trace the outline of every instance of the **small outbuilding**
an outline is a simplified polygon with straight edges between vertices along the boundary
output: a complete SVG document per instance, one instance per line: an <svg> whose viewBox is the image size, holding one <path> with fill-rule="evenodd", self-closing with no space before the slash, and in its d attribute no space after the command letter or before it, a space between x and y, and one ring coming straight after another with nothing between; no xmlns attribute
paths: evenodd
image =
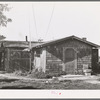
<svg viewBox="0 0 100 100"><path fill-rule="evenodd" d="M35 69L42 70L44 72L51 72L58 73L62 71L64 71L68 74L84 74L84 69L92 69L93 72L97 72L98 70L98 65L97 67L98 59L98 49L100 46L96 44L90 42L85 39L87 38L81 38L74 36L71 36L64 38L48 42L44 43L41 44L33 47L32 50L34 54L34 65Z"/></svg>
<svg viewBox="0 0 100 100"><path fill-rule="evenodd" d="M31 53L29 47L29 41L6 41L8 40L4 41L5 40L1 41L0 42L0 71L12 72L17 71L21 71L26 72L27 70L27 72L31 70L32 69L31 64L32 66L31 61L32 59L33 61L33 56L30 56ZM37 41L31 41L31 45L34 46L35 46L40 43Z"/></svg>

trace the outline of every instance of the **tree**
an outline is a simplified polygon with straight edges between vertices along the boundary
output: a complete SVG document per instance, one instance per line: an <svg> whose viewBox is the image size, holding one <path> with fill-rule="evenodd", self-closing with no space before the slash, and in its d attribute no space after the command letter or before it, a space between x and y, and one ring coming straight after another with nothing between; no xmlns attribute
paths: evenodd
<svg viewBox="0 0 100 100"><path fill-rule="evenodd" d="M6 27L8 22L9 22L13 21L11 19L6 17L4 14L5 11L9 11L10 9L10 7L8 7L8 4L0 4L0 26L2 26Z"/></svg>

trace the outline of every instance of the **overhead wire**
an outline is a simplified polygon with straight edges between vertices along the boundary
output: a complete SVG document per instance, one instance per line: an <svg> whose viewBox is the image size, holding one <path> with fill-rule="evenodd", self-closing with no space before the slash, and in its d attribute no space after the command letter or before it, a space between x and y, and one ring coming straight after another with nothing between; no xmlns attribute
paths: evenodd
<svg viewBox="0 0 100 100"><path fill-rule="evenodd" d="M38 39L38 37L37 26L36 21L34 8L34 5L32 3L32 8L33 12L34 22L36 31L36 35Z"/></svg>
<svg viewBox="0 0 100 100"><path fill-rule="evenodd" d="M45 36L46 37L48 33L51 21L53 16L55 5L55 3L54 3L51 15L48 25Z"/></svg>
<svg viewBox="0 0 100 100"><path fill-rule="evenodd" d="M31 50L31 36L30 25L30 12L29 14L29 32L30 42L29 47Z"/></svg>
<svg viewBox="0 0 100 100"><path fill-rule="evenodd" d="M29 72L31 72L31 37L30 24L30 12L29 15L29 35L30 39L29 43L30 55L29 62L30 60L30 68Z"/></svg>

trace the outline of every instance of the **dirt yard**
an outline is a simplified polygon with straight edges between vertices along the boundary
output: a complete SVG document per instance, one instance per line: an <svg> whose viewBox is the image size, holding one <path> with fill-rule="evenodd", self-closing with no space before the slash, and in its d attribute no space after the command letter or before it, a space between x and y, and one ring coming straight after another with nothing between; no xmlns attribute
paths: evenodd
<svg viewBox="0 0 100 100"><path fill-rule="evenodd" d="M65 75L60 77L56 79L35 79L24 77L19 76L15 76L8 74L0 74L0 89L66 89L64 90L69 89L100 89L100 76L90 76L74 75Z"/></svg>

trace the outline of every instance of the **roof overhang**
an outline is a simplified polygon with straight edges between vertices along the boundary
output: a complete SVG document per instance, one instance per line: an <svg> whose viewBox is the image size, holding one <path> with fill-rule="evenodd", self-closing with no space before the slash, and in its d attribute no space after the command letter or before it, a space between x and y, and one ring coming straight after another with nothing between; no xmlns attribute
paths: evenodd
<svg viewBox="0 0 100 100"><path fill-rule="evenodd" d="M37 45L31 48L34 49L45 47L56 43L57 43L70 39L75 39L82 42L87 44L95 48L100 48L100 46L91 42L90 42L86 40L84 40L80 38L73 35L73 36L68 37L56 40L44 43L40 44L41 45Z"/></svg>

